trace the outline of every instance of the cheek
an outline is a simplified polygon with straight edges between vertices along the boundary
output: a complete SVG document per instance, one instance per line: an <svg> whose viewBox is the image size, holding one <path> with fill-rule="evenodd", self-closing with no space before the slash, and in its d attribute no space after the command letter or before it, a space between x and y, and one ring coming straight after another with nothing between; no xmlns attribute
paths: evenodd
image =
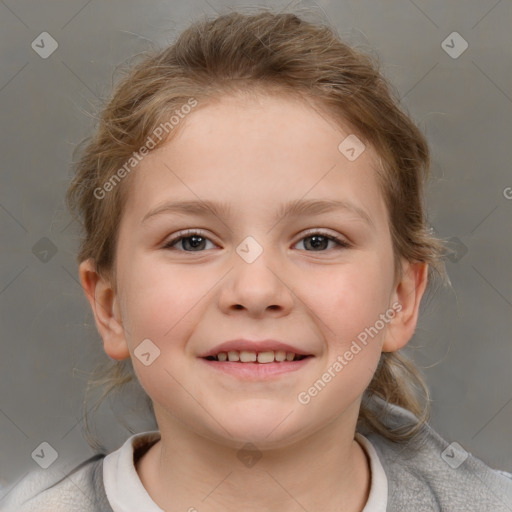
<svg viewBox="0 0 512 512"><path fill-rule="evenodd" d="M175 332L186 323L187 317L194 316L194 310L211 287L207 279L192 271L192 267L186 268L180 268L148 258L141 258L140 262L134 261L126 273L131 276L126 282L124 290L126 297L126 312L133 330L131 334L132 342L137 342L137 337L154 337L164 343L176 338Z"/></svg>
<svg viewBox="0 0 512 512"><path fill-rule="evenodd" d="M309 294L308 307L315 312L316 324L325 340L326 351L320 371L298 398L311 417L324 417L327 410L329 418L334 418L360 397L371 382L381 356L382 340L386 329L387 323L381 320L381 315L387 315L388 322L394 317L394 311L388 304L390 289L390 280L377 259L370 260L362 258L361 262L341 271L335 271L318 282L317 293Z"/></svg>
<svg viewBox="0 0 512 512"><path fill-rule="evenodd" d="M142 386L152 395L165 384L164 388L168 391L176 384L171 375L180 370L180 365L176 366L176 361L182 361L188 338L193 334L198 322L198 315L202 315L202 301L215 282L213 278L209 280L193 271L191 266L187 269L178 269L168 264L135 258L123 269L125 278L123 290L123 320L125 320L125 335L132 357L133 365ZM150 352L145 362L154 361L146 366L139 354Z"/></svg>
<svg viewBox="0 0 512 512"><path fill-rule="evenodd" d="M307 297L307 304L316 315L318 325L330 342L328 348L338 351L345 351L347 345L362 332L374 325L381 315L387 311L389 295L391 291L389 273L380 265L378 256L362 256L358 261L343 268L338 268L324 274L316 276L316 283L313 287L309 279L304 284L305 286L301 293L302 297Z"/></svg>

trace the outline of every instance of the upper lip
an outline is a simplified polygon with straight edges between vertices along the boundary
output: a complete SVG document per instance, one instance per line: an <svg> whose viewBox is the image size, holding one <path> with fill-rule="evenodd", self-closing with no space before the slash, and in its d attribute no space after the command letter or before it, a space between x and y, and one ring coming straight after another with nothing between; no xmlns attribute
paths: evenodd
<svg viewBox="0 0 512 512"><path fill-rule="evenodd" d="M292 352L298 355L311 355L311 354L299 348L286 343L271 339L250 341L245 339L238 339L224 342L219 344L198 356L203 358L211 356L215 356L222 352L237 351L249 351L259 353L259 352L276 351Z"/></svg>

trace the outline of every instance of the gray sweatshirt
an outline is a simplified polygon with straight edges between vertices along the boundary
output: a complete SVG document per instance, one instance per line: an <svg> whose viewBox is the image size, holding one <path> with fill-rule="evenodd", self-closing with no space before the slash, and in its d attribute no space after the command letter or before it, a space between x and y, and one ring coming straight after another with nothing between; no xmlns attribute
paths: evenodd
<svg viewBox="0 0 512 512"><path fill-rule="evenodd" d="M415 441L401 444L391 442L382 436L363 428L357 428L374 446L386 474L388 482L388 495L387 512L430 512L434 511L453 512L512 512L512 474L492 469L456 443L449 443L439 436L429 425L425 425ZM68 471L36 469L13 487L0 501L0 512L114 512L107 498L103 481L103 460L106 454L97 454ZM371 404L379 412L383 421L390 429L414 421L414 416L404 409L393 405L387 405L381 400L375 397Z"/></svg>

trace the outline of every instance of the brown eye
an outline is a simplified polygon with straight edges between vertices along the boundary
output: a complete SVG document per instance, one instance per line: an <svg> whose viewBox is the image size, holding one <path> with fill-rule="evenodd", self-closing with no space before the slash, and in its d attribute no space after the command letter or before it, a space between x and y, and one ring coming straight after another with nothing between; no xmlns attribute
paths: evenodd
<svg viewBox="0 0 512 512"><path fill-rule="evenodd" d="M347 248L351 245L345 240L341 238L334 235L319 232L317 233L308 234L308 236L302 238L299 242L304 242L305 249L309 252L325 252L329 247L329 243L332 243L330 248Z"/></svg>
<svg viewBox="0 0 512 512"><path fill-rule="evenodd" d="M177 236L168 241L163 247L163 249L169 249L173 248L176 250L187 252L202 252L206 247L207 242L213 243L207 238L198 232L189 232L185 235L182 234Z"/></svg>

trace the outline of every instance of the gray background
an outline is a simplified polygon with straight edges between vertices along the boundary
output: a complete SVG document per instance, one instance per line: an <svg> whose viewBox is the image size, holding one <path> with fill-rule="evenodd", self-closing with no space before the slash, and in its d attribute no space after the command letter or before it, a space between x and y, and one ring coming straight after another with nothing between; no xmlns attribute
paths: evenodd
<svg viewBox="0 0 512 512"><path fill-rule="evenodd" d="M78 462L93 454L82 435L82 402L88 372L103 358L101 342L93 324L89 306L79 284L75 256L79 231L64 207L64 195L70 176L71 149L92 130L94 112L111 88L114 67L154 43L162 45L170 41L201 13L223 12L225 6L256 6L254 2L95 0L42 1L0 0L0 107L2 112L0 214L2 249L0 277L1 354L0 361L0 497L5 496L36 465L30 454L45 440L59 453L59 462ZM511 275L512 212L510 160L510 123L512 119L512 39L511 34L512 4L509 0L449 1L442 0L326 1L317 2L272 2L275 10L307 8L336 27L342 37L364 50L379 55L384 73L398 89L402 102L429 138L433 155L433 180L428 192L429 217L438 235L452 240L457 253L446 263L454 289L439 290L422 305L422 317L409 351L425 374L434 398L431 424L447 441L456 441L491 466L512 472ZM132 406L129 398L103 406L97 416L97 431L110 450L116 449L130 434L117 420ZM45 30L58 42L58 48L47 60L40 57L30 45ZM455 30L470 44L457 59L448 55L440 44ZM137 430L153 427L135 414L130 420Z"/></svg>

